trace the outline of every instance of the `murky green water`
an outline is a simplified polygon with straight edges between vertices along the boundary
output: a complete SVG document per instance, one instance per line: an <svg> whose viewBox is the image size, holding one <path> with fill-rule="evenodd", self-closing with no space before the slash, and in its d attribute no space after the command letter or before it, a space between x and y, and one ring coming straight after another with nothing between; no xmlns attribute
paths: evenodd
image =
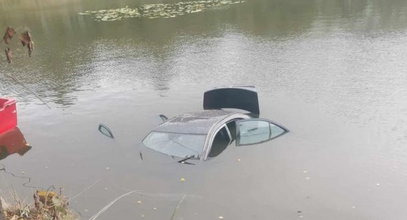
<svg viewBox="0 0 407 220"><path fill-rule="evenodd" d="M36 43L32 58L15 38L12 44L14 64L6 64L4 52L0 52L0 95L18 99L19 127L33 148L22 157L14 154L0 161L10 171L31 177L30 186L48 187L52 185L63 188L66 195L71 197L71 206L87 220L120 195L129 192L133 193L117 202L97 219L261 219L406 219L407 150L407 73L407 1L360 0L356 1L334 0L249 0L244 3L212 8L196 13L170 18L130 18L119 21L104 22L78 13L87 11L128 7L134 8L153 3L173 4L178 1L104 1L86 0L58 1L0 0L0 30L12 25L19 33L29 28ZM256 85L260 97L261 117L272 119L290 129L290 134L262 145L242 148L230 147L219 156L198 166L190 166L138 159L138 142L159 122L158 114L170 115L202 109L202 95L205 90L225 85ZM31 199L32 188L22 187L24 180L0 173L0 195L7 197L14 188L23 198ZM115 132L115 140L109 139L97 132L98 123L105 123ZM26 89L6 75L11 75L44 100L50 109Z"/></svg>

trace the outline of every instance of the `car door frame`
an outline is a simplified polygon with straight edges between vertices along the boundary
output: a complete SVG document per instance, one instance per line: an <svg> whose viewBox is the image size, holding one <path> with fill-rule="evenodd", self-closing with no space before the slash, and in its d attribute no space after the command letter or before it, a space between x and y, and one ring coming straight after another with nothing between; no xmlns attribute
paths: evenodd
<svg viewBox="0 0 407 220"><path fill-rule="evenodd" d="M203 151L202 154L202 160L207 160L208 158L209 153L212 147L213 142L216 135L223 127L226 127L226 131L227 129L229 136L230 134L229 128L226 125L226 123L235 120L237 121L251 118L249 115L241 113L233 113L228 116L214 124L209 131L206 138ZM230 135L231 141L232 143L232 139Z"/></svg>

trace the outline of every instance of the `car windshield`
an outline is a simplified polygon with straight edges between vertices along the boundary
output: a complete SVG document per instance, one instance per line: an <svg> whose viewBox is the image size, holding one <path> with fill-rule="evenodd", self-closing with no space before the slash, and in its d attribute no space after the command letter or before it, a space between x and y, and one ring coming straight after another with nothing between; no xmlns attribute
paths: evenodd
<svg viewBox="0 0 407 220"><path fill-rule="evenodd" d="M156 151L172 156L183 158L193 156L198 159L200 154L203 150L203 148L205 141L206 135L202 134L189 134L179 133L157 132L152 132L143 140L143 144L147 147Z"/></svg>

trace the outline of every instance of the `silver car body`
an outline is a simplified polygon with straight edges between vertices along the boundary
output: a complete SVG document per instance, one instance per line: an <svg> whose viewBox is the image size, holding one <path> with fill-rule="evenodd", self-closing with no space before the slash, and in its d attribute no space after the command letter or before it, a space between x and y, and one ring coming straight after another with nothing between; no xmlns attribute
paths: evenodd
<svg viewBox="0 0 407 220"><path fill-rule="evenodd" d="M158 152L166 154L173 157L206 160L210 157L214 157L221 153L221 152L236 139L236 146L250 145L265 142L280 136L288 131L288 130L266 119L258 119L259 112L257 94L254 87L229 87L217 89L207 91L204 96L204 110L179 115L167 120L152 130L143 140L144 146ZM241 110L232 110L216 109L223 106L221 101L224 100L226 108L236 108Z"/></svg>
<svg viewBox="0 0 407 220"><path fill-rule="evenodd" d="M152 130L152 132L165 132L172 133L191 134L195 134L206 135L205 141L203 147L203 149L199 156L202 160L206 160L215 136L219 130L225 127L231 140L232 140L231 133L226 125L227 122L235 120L243 119L247 119L252 118L247 114L241 113L222 110L204 110L202 111L182 114L175 117L165 122Z"/></svg>

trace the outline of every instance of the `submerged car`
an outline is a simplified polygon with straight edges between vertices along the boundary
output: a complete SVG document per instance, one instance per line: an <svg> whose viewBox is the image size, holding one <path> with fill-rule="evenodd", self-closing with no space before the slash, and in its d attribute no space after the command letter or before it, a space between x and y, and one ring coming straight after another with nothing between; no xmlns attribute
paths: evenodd
<svg viewBox="0 0 407 220"><path fill-rule="evenodd" d="M258 96L255 87L230 87L226 88L218 88L204 92L203 110L195 112L182 114L167 120L155 128L144 138L142 142L145 147L172 157L181 158L180 163L186 163L187 160L192 159L207 160L220 154L225 150L227 146L235 142L236 146L240 146L256 144L272 140L288 132L287 129L269 120L259 118L260 110L259 112ZM167 119L164 115L162 118Z"/></svg>

